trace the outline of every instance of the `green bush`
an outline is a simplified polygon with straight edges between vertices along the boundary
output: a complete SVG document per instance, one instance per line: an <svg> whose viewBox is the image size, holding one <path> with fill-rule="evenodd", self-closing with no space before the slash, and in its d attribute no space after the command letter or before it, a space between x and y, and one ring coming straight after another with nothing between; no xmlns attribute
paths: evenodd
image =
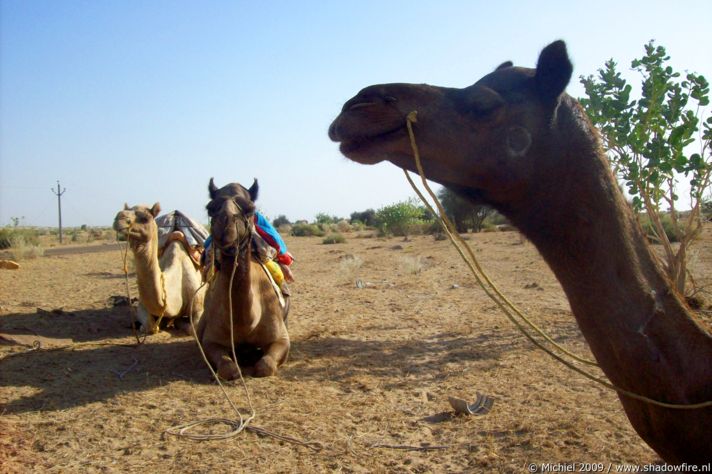
<svg viewBox="0 0 712 474"><path fill-rule="evenodd" d="M298 237L311 236L324 236L325 234L324 230L319 226L315 224L305 224L302 223L298 224L294 224L291 231L291 235Z"/></svg>
<svg viewBox="0 0 712 474"><path fill-rule="evenodd" d="M26 245L39 246L39 233L34 229L9 227L0 228L0 250L18 246L21 245Z"/></svg>
<svg viewBox="0 0 712 474"><path fill-rule="evenodd" d="M283 225L290 225L291 223L288 218L284 215L279 215L277 218L272 221L273 228L274 227L278 229L278 228Z"/></svg>
<svg viewBox="0 0 712 474"><path fill-rule="evenodd" d="M12 233L13 229L7 228L0 228L0 250L6 249L12 247Z"/></svg>
<svg viewBox="0 0 712 474"><path fill-rule="evenodd" d="M708 220L712 220L712 200L707 200L702 203L701 207L702 213L707 219Z"/></svg>
<svg viewBox="0 0 712 474"><path fill-rule="evenodd" d="M376 216L377 227L382 235L407 236L416 233L421 233L429 227L431 219L429 219L427 210L421 206L417 205L414 199L383 207L377 211Z"/></svg>
<svg viewBox="0 0 712 474"><path fill-rule="evenodd" d="M315 216L316 220L316 224L334 224L338 222L343 219L336 216L331 216L325 213L319 213Z"/></svg>
<svg viewBox="0 0 712 474"><path fill-rule="evenodd" d="M336 225L336 227L340 233L345 232L350 232L353 228L349 222L345 220L340 220Z"/></svg>
<svg viewBox="0 0 712 474"><path fill-rule="evenodd" d="M660 241L657 236L654 226L650 218L647 214L645 214L640 216L640 222L645 234L652 243L659 243ZM664 231L670 243L679 241L671 218L669 214L661 214L660 217Z"/></svg>
<svg viewBox="0 0 712 474"><path fill-rule="evenodd" d="M508 219L501 214L493 210L483 221L482 226L482 230L490 232L497 230L497 226L502 225L511 225Z"/></svg>
<svg viewBox="0 0 712 474"><path fill-rule="evenodd" d="M372 209L368 209L361 212L355 212L350 215L350 220L352 225L354 225L358 222L368 227L374 227L377 225L376 218L376 212Z"/></svg>
<svg viewBox="0 0 712 474"><path fill-rule="evenodd" d="M345 243L346 239L345 238L342 234L338 233L332 233L327 236L323 239L322 243L325 244L334 244Z"/></svg>

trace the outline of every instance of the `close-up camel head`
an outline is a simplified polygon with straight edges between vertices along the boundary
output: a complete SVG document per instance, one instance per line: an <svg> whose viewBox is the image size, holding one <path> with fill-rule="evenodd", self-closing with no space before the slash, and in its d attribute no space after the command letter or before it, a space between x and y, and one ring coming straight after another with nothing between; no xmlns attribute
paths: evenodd
<svg viewBox="0 0 712 474"><path fill-rule="evenodd" d="M215 247L229 255L233 255L251 240L252 218L256 209L254 203L258 194L258 184L256 178L249 190L238 183L231 183L221 188L216 187L212 177L208 185L210 200L206 207L209 216L211 220L211 233Z"/></svg>
<svg viewBox="0 0 712 474"><path fill-rule="evenodd" d="M340 150L347 158L366 165L388 160L399 167L415 171L415 165L406 125L406 115L417 110L417 120L414 129L426 176L477 201L499 204L525 198L528 186L547 165L538 158L549 156L545 153L547 130L572 74L572 66L563 41L555 41L541 52L536 69L513 66L511 62L504 63L472 85L461 89L419 84L385 84L366 87L345 103L340 114L330 126L329 137L340 144Z"/></svg>
<svg viewBox="0 0 712 474"><path fill-rule="evenodd" d="M153 238L157 238L157 227L155 223L155 219L159 214L161 210L160 204L157 202L151 207L140 205L130 207L126 203L123 210L118 212L113 223L113 229L118 233L121 238L126 238L130 241L144 243Z"/></svg>

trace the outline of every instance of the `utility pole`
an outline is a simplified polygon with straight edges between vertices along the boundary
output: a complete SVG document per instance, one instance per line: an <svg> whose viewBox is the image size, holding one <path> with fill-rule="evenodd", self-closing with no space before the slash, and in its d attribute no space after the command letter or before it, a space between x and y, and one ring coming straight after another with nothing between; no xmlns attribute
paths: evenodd
<svg viewBox="0 0 712 474"><path fill-rule="evenodd" d="M58 200L58 205L59 227L59 243L61 244L63 239L62 236L62 224L61 201L61 197L67 188L61 189L60 184L58 179L57 181L57 188L56 192L52 187L52 192L57 196Z"/></svg>

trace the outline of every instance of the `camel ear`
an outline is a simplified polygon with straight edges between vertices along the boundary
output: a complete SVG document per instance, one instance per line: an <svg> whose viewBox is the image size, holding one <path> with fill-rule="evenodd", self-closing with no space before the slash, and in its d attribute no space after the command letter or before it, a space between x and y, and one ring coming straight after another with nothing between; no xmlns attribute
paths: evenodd
<svg viewBox="0 0 712 474"><path fill-rule="evenodd" d="M124 205L124 210L129 210L131 209L126 202Z"/></svg>
<svg viewBox="0 0 712 474"><path fill-rule="evenodd" d="M254 202L257 200L259 188L257 179L255 177L252 185L248 190L248 192L252 201Z"/></svg>
<svg viewBox="0 0 712 474"><path fill-rule="evenodd" d="M474 85L466 89L466 96L464 102L469 112L481 117L488 117L495 111L505 104L504 99L494 90L488 87L480 85Z"/></svg>
<svg viewBox="0 0 712 474"><path fill-rule="evenodd" d="M542 98L546 101L555 101L565 89L571 78L573 70L573 66L568 56L565 41L559 40L552 43L543 49L538 60L535 77L537 90Z"/></svg>
<svg viewBox="0 0 712 474"><path fill-rule="evenodd" d="M160 204L157 202L156 202L151 209L151 214L155 217L157 217L159 214L161 210Z"/></svg>
<svg viewBox="0 0 712 474"><path fill-rule="evenodd" d="M211 199L215 199L218 189L214 182L213 178L211 176L209 183L208 189L209 191L209 195Z"/></svg>
<svg viewBox="0 0 712 474"><path fill-rule="evenodd" d="M513 65L512 61L506 61L498 66L495 70L496 71L507 68L512 67Z"/></svg>

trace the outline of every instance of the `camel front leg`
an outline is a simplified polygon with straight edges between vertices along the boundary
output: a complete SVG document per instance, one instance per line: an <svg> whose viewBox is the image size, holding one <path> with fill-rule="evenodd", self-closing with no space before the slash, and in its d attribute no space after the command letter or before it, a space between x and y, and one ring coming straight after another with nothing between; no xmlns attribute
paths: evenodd
<svg viewBox="0 0 712 474"><path fill-rule="evenodd" d="M275 375L279 366L281 366L287 359L290 347L290 342L288 337L283 337L272 343L267 349L263 357L255 364L254 371L254 377L263 377Z"/></svg>
<svg viewBox="0 0 712 474"><path fill-rule="evenodd" d="M231 357L229 348L216 343L208 342L203 342L203 349L211 365L215 368L218 375L221 379L228 380L233 380L239 378L240 373L236 363Z"/></svg>
<svg viewBox="0 0 712 474"><path fill-rule="evenodd" d="M159 332L159 328L155 317L150 314L146 309L142 303L139 303L137 311L137 318L140 324L144 327L147 334L155 334Z"/></svg>
<svg viewBox="0 0 712 474"><path fill-rule="evenodd" d="M191 312L189 316L189 321L192 321L192 325L193 325L197 328L202 317L204 312L204 297L205 293L204 289L196 294L192 301Z"/></svg>

